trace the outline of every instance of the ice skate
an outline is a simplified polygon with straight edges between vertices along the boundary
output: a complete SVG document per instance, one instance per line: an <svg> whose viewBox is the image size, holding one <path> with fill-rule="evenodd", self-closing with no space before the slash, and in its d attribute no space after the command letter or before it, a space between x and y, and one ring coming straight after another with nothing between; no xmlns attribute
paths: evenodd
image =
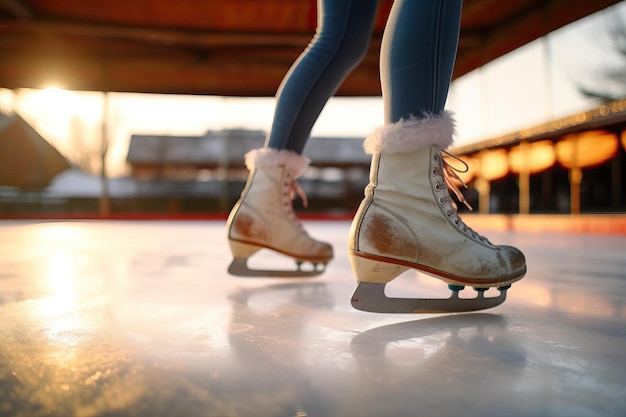
<svg viewBox="0 0 626 417"><path fill-rule="evenodd" d="M312 239L305 231L293 212L292 201L296 192L300 192L306 206L306 198L295 180L307 169L308 160L301 155L290 151L265 148L251 151L246 156L246 165L250 171L249 178L240 198L230 214L227 225L229 243L234 258L227 271L233 275L253 277L310 277L322 274L333 255L332 247L328 244ZM294 259L296 263L296 270L269 270L249 269L248 259L260 249L268 249Z"/></svg>
<svg viewBox="0 0 626 417"><path fill-rule="evenodd" d="M462 202L463 197L450 177L456 175L442 157L442 151L452 143L454 123L449 113L445 112L439 116L430 115L424 119L413 119L382 127L367 138L364 144L365 151L373 155L370 173L370 182L365 191L365 196L352 223L349 242L349 256L358 284L351 303L355 308L366 311L394 313L435 313L473 311L494 307L505 301L507 288L526 274L525 258L518 249L508 246L497 246L468 227L459 217L456 206L450 194L452 189ZM386 297L384 290L387 283L409 269L419 271L441 280L449 285L453 295L446 299L407 299ZM474 287L478 294L473 298L459 297L459 292L466 286ZM501 290L498 296L488 297L483 293L492 286Z"/></svg>

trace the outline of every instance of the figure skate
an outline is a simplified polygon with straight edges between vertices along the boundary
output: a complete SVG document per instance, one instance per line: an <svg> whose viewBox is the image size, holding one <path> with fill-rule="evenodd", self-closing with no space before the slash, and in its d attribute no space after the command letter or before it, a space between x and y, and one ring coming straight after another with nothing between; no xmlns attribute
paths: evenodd
<svg viewBox="0 0 626 417"><path fill-rule="evenodd" d="M247 183L239 200L231 212L227 222L228 240L234 258L227 271L234 275L252 277L311 277L323 273L327 264L334 254L331 245L313 239L306 233L293 211L292 201L296 193L300 194L306 207L306 197L295 180L306 170L309 162L307 158L292 151L263 148L250 151L245 157L246 166L250 171ZM249 257L264 247L294 259L298 267L294 270L266 270L250 269L247 262ZM312 263L312 269L302 269L304 262Z"/></svg>
<svg viewBox="0 0 626 417"><path fill-rule="evenodd" d="M351 301L356 309L374 312L401 313L434 313L476 311L496 306L504 302L509 286L524 276L526 271L525 257L518 249L508 246L497 246L468 227L460 218L450 193L451 189L462 202L466 202L451 178L458 177L441 155L451 143L454 132L454 122L450 113L444 112L440 115L425 114L423 119L410 119L376 129L364 142L366 152L373 155L371 164L370 181L365 191L365 196L352 223L349 241L349 256L358 284ZM386 284L410 268L446 282L453 294L447 299L421 299L387 298L384 291ZM467 285L473 286L477 293L476 298L459 298L459 292ZM497 297L487 297L484 293L489 287L496 287L501 291Z"/></svg>

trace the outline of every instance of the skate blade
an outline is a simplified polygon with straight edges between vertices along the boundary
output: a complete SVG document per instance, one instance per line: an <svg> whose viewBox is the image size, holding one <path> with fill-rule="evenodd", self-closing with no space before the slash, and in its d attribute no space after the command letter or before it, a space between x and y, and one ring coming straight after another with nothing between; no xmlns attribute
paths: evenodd
<svg viewBox="0 0 626 417"><path fill-rule="evenodd" d="M359 282L351 300L352 306L356 309L364 311L382 313L409 313L418 314L441 313L453 313L477 311L495 307L501 304L505 301L508 287L499 288L500 294L495 297L485 297L483 291L478 291L476 297L471 299L459 298L458 294L459 289L452 289L452 295L446 299L432 299L390 298L385 295L384 289L386 284L382 283Z"/></svg>
<svg viewBox="0 0 626 417"><path fill-rule="evenodd" d="M291 278L312 277L317 276L325 272L326 264L320 264L314 265L314 270L304 270L300 269L292 270L262 270L250 269L247 264L247 258L234 258L228 269L228 273L232 275L244 277L278 277Z"/></svg>

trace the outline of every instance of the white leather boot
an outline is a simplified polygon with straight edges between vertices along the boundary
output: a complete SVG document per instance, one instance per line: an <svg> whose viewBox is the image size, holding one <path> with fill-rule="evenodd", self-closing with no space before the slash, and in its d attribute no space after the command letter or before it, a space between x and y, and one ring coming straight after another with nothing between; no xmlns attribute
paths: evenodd
<svg viewBox="0 0 626 417"><path fill-rule="evenodd" d="M251 276L311 276L321 274L333 255L332 247L328 244L312 239L303 228L294 213L292 203L294 192L299 190L296 180L308 167L308 159L292 151L264 148L250 151L246 156L246 165L250 171L248 180L239 200L231 212L227 222L228 238L234 259L228 271L234 275ZM276 271L252 270L247 267L247 259L263 247L293 258L299 266L296 271ZM304 270L299 267L305 261L313 264L313 270Z"/></svg>
<svg viewBox="0 0 626 417"><path fill-rule="evenodd" d="M373 154L370 173L370 182L365 191L365 196L353 221L349 241L349 257L358 282L383 284L375 290L378 297L385 284L410 268L426 273L449 283L454 292L468 284L481 290L490 287L506 287L523 277L526 271L525 257L514 247L494 245L462 222L449 192L449 167L442 158L442 150L451 145L454 132L454 122L448 112L438 116L428 115L422 119L412 119L377 129L363 144L367 153ZM363 307L363 301L356 296L357 308L377 312L376 307ZM438 311L462 311L485 308L459 308L455 310L434 309Z"/></svg>

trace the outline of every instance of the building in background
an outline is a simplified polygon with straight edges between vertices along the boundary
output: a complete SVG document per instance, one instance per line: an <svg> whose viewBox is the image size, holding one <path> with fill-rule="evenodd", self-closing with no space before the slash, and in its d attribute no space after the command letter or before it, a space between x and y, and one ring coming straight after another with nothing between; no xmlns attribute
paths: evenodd
<svg viewBox="0 0 626 417"><path fill-rule="evenodd" d="M538 213L591 213L626 212L626 99L568 117L451 150L467 162L468 171L458 174L468 186L464 194L479 213L531 214ZM243 163L247 151L264 146L265 132L259 130L226 129L211 130L200 136L132 135L127 156L131 176L106 180L106 190L110 199L111 215L171 217L200 216L225 216L239 197L249 173ZM17 217L21 215L97 216L104 185L102 178L71 166L64 157L18 116L0 118L0 217ZM362 138L311 138L304 152L312 164L299 181L310 202L306 213L317 215L352 215L361 201L368 178L370 158L362 149ZM451 165L465 171L459 161L449 160Z"/></svg>
<svg viewBox="0 0 626 417"><path fill-rule="evenodd" d="M626 212L626 100L618 100L588 111L456 149L456 153L467 161L469 170L459 175L472 189L473 204L482 213L559 213Z"/></svg>

